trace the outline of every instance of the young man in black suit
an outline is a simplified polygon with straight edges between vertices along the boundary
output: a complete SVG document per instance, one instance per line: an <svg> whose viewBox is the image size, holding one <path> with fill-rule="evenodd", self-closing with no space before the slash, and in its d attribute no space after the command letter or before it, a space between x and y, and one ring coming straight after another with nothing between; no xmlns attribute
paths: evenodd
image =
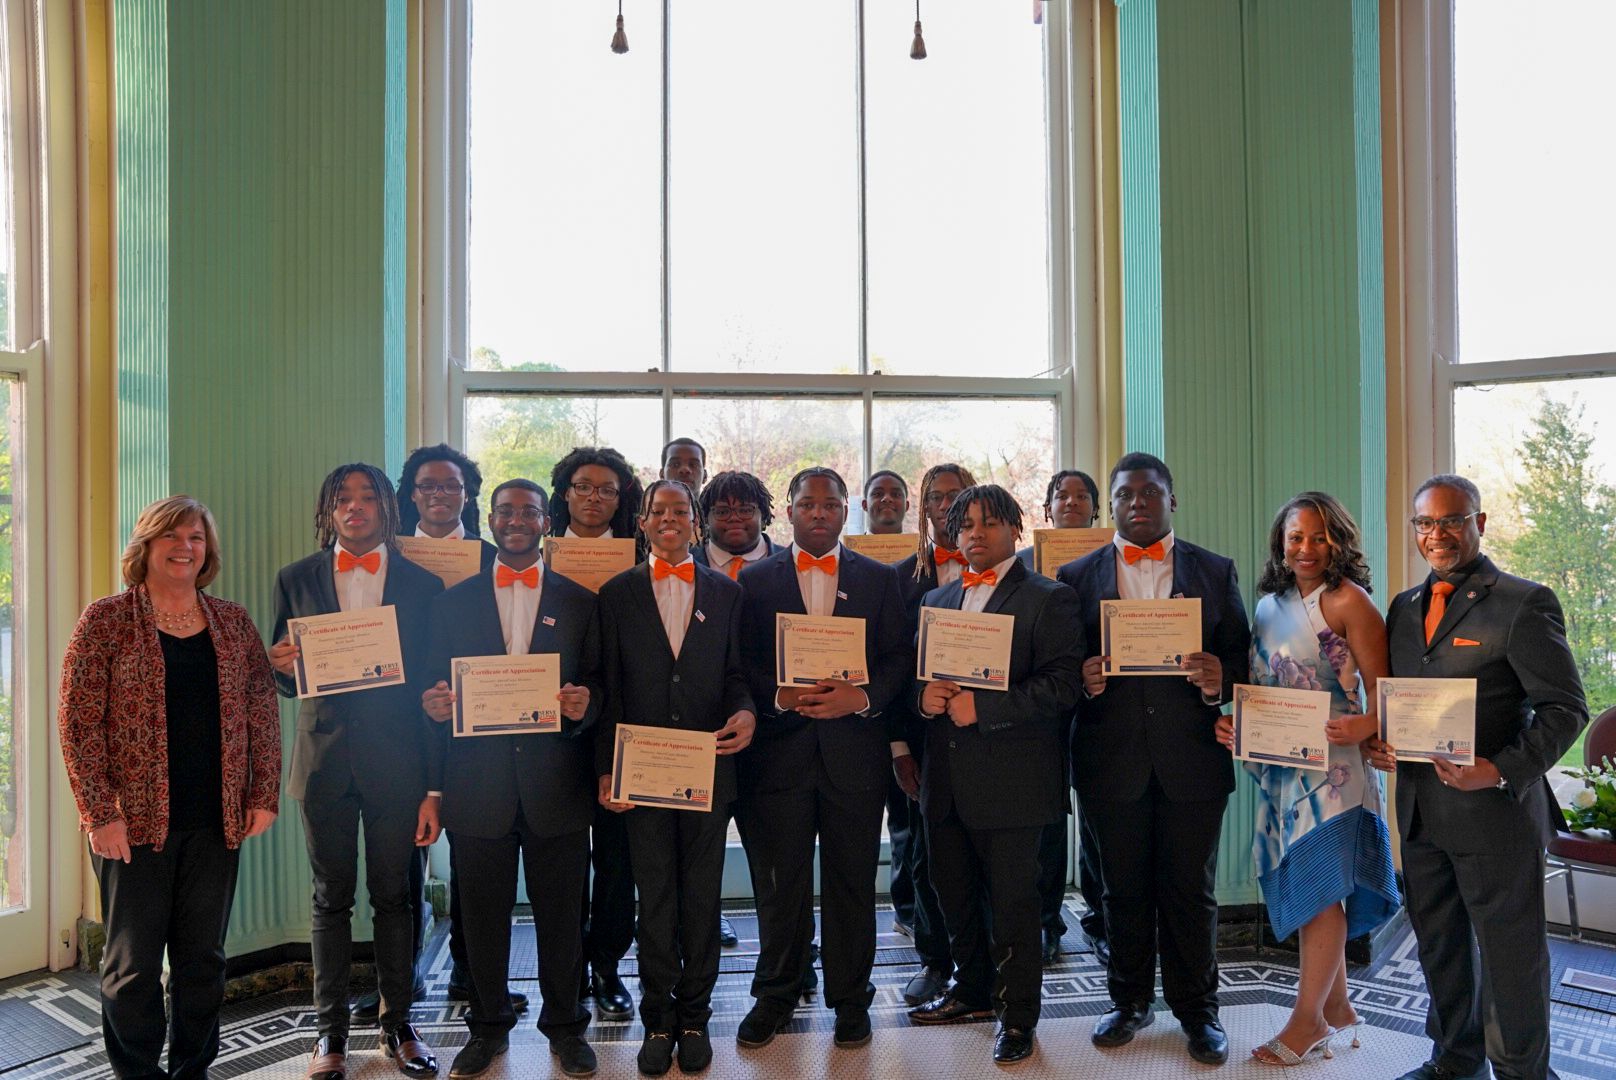
<svg viewBox="0 0 1616 1080"><path fill-rule="evenodd" d="M580 985L580 1000L592 999L600 1019L625 1021L633 1016L633 1000L617 970L634 938L635 894L627 835L620 817L597 807L591 832L591 863L593 872L585 905L583 926L586 969ZM592 538L637 538L636 519L642 488L632 468L617 450L606 447L578 447L560 460L552 470L552 484L556 497L549 531L556 536ZM636 551L643 556L643 546L637 542Z"/></svg>
<svg viewBox="0 0 1616 1080"><path fill-rule="evenodd" d="M1066 930L1062 908L1067 880L1067 831L1064 819L1045 828L1040 844L1040 894L1042 899L1043 957L1045 964L1056 962L1059 955L1059 943ZM1099 520L1100 500L1096 481L1086 473L1075 469L1055 472L1048 485L1043 505L1044 517L1052 528L1093 528ZM1079 888L1088 909L1079 922L1095 959L1103 966L1109 963L1109 948L1106 937L1097 845L1091 826L1079 816ZM1033 547L1025 547L1016 553L1028 570L1036 570Z"/></svg>
<svg viewBox="0 0 1616 1080"><path fill-rule="evenodd" d="M430 734L415 702L424 660L421 630L430 601L443 590L441 580L391 549L399 518L392 485L377 467L357 463L337 467L324 481L316 505L318 552L281 569L277 578L275 622L269 656L281 694L296 696L295 664L299 651L286 634L291 619L389 605L395 607L406 676L413 682L300 701L288 790L299 801L313 874L311 942L318 1035L308 1076L315 1080L343 1080L349 1025L348 989L351 960L351 914L357 885L358 831L363 824L384 1050L408 1077L436 1076L436 1057L408 1020L414 980L409 878L416 847L429 845L438 836L438 785L431 771Z"/></svg>
<svg viewBox="0 0 1616 1080"><path fill-rule="evenodd" d="M739 649L741 589L721 572L697 564L689 551L695 523L695 497L681 481L657 480L647 487L639 526L649 548L648 560L608 581L600 591L607 697L603 722L595 744L599 803L624 817L642 906L638 924L640 1013L645 1032L637 1063L642 1074L656 1076L668 1072L676 1045L681 1072L705 1070L713 1057L707 1029L719 966L718 922L728 820L736 792L735 754L751 742L756 720ZM707 811L614 804L609 791L619 725L624 723L717 732L717 758Z"/></svg>
<svg viewBox="0 0 1616 1080"><path fill-rule="evenodd" d="M472 992L467 1020L472 1036L450 1067L453 1079L480 1075L506 1048L516 1017L506 982L519 855L533 907L542 1005L537 1024L567 1075L586 1076L596 1069L596 1056L582 1036L590 1017L576 997L583 967L581 923L588 868L588 833L594 807L593 730L602 702L599 620L595 595L541 565L538 552L548 524L546 494L537 483L517 478L494 489L489 524L501 553L491 569L446 591L432 606L427 673L432 682L420 705L436 724L436 749L443 788L442 820L453 836L454 875L459 879ZM562 684L558 699L563 729L555 733L450 737L449 725L455 698L448 681L453 657L532 654L559 654Z"/></svg>
<svg viewBox="0 0 1616 1080"><path fill-rule="evenodd" d="M1249 627L1233 561L1175 538L1171 521L1177 505L1167 464L1147 453L1129 453L1113 466L1108 481L1116 543L1060 567L1057 579L1077 590L1086 623L1085 697L1077 711L1071 754L1073 784L1098 839L1110 946L1109 987L1114 1007L1096 1025L1092 1042L1103 1048L1120 1047L1153 1021L1155 970L1159 942L1164 996L1188 1038L1190 1056L1205 1064L1227 1061L1227 1037L1218 1019L1215 872L1222 817L1235 783L1231 757L1216 740L1215 723L1235 684L1248 682ZM1202 650L1183 657L1184 677L1104 677L1100 651L1100 603L1117 599L1167 599L1200 598Z"/></svg>
<svg viewBox="0 0 1616 1080"><path fill-rule="evenodd" d="M1039 845L1044 828L1063 819L1067 800L1063 757L1067 719L1081 696L1084 630L1075 592L1028 570L1015 557L1022 516L1011 494L995 484L963 490L948 513L944 534L970 561L960 580L926 594L922 606L1011 616L1014 620L1007 690L976 692L948 679L918 684L918 710L928 727L920 800L926 816L932 880L943 905L957 977L950 989L908 1013L918 1023L944 1023L996 1014L1000 1024L992 1054L995 1064L1011 1064L1030 1057L1041 1006ZM990 897L992 931L985 927L978 898L984 890Z"/></svg>
<svg viewBox="0 0 1616 1080"><path fill-rule="evenodd" d="M660 478L679 481L692 493L699 492L708 479L705 450L700 443L690 437L678 437L666 443L661 452Z"/></svg>
<svg viewBox="0 0 1616 1080"><path fill-rule="evenodd" d="M1395 750L1376 737L1369 744L1373 763L1397 771L1396 797L1407 905L1430 994L1426 1030L1433 1043L1432 1058L1402 1080L1446 1080L1487 1076L1489 1059L1496 1077L1553 1077L1549 1051L1549 960L1543 896L1544 848L1561 819L1544 775L1570 749L1589 716L1558 599L1549 587L1503 573L1480 549L1486 521L1477 487L1466 478L1444 473L1427 479L1416 492L1412 525L1420 552L1432 569L1425 581L1391 600L1386 618L1392 676L1476 679L1474 765L1395 761Z"/></svg>
<svg viewBox="0 0 1616 1080"><path fill-rule="evenodd" d="M875 992L869 980L876 950L874 888L890 755L884 710L909 686L912 660L896 575L891 568L842 548L838 541L847 513L847 486L834 469L812 467L795 475L788 490L793 546L743 569L742 648L753 699L759 710L758 735L740 763L741 804L749 821L749 855L758 904L761 944L751 992L758 1001L738 1028L737 1042L752 1048L769 1043L795 1009L812 932L814 843L819 837L825 1002L837 1011L834 1040L838 1046L860 1046L870 1038L868 1008ZM832 615L864 620L868 686L827 678L810 687L777 687L774 647L776 614Z"/></svg>

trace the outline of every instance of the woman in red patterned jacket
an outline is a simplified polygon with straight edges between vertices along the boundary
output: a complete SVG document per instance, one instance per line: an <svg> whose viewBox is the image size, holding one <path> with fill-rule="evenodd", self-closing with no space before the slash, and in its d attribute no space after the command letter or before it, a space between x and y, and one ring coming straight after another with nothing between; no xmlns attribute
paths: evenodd
<svg viewBox="0 0 1616 1080"><path fill-rule="evenodd" d="M66 766L99 881L106 940L102 968L103 1034L110 1063L118 1077L205 1077L219 1047L219 1012L225 984L224 940L235 886L240 842L270 828L278 808L281 738L275 687L262 641L244 607L200 592L219 572L220 556L212 513L197 500L175 495L142 510L120 564L127 590L87 606L64 655L58 723ZM167 948L172 1018L166 1024L161 975ZM158 1067L166 1030L169 1038L168 1073Z"/></svg>

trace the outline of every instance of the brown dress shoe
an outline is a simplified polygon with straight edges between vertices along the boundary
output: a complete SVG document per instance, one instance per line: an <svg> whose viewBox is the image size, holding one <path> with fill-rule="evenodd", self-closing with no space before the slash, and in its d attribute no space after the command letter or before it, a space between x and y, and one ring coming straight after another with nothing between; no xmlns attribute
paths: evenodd
<svg viewBox="0 0 1616 1080"><path fill-rule="evenodd" d="M346 1036L326 1035L318 1038L315 1045L311 1062L307 1074L308 1080L345 1080Z"/></svg>
<svg viewBox="0 0 1616 1080"><path fill-rule="evenodd" d="M399 1069L404 1075L414 1078L428 1078L437 1076L438 1066L436 1057L411 1024L406 1023L384 1033L380 1046L382 1052L393 1059Z"/></svg>

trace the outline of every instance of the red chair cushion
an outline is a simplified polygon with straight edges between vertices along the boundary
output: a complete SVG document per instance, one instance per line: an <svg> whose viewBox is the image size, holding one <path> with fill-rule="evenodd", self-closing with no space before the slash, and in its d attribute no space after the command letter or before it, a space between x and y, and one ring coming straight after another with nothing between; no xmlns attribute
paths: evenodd
<svg viewBox="0 0 1616 1080"><path fill-rule="evenodd" d="M1616 841L1597 834L1577 834L1561 830L1549 843L1547 851L1552 856L1603 866L1616 867Z"/></svg>

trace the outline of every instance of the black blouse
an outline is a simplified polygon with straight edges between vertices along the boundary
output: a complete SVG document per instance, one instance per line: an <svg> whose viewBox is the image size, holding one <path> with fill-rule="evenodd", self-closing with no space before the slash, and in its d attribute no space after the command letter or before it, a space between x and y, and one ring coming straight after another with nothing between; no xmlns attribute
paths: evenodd
<svg viewBox="0 0 1616 1080"><path fill-rule="evenodd" d="M217 658L210 632L206 630L183 639L158 631L164 657L167 728L170 832L200 829L222 830L222 741Z"/></svg>

